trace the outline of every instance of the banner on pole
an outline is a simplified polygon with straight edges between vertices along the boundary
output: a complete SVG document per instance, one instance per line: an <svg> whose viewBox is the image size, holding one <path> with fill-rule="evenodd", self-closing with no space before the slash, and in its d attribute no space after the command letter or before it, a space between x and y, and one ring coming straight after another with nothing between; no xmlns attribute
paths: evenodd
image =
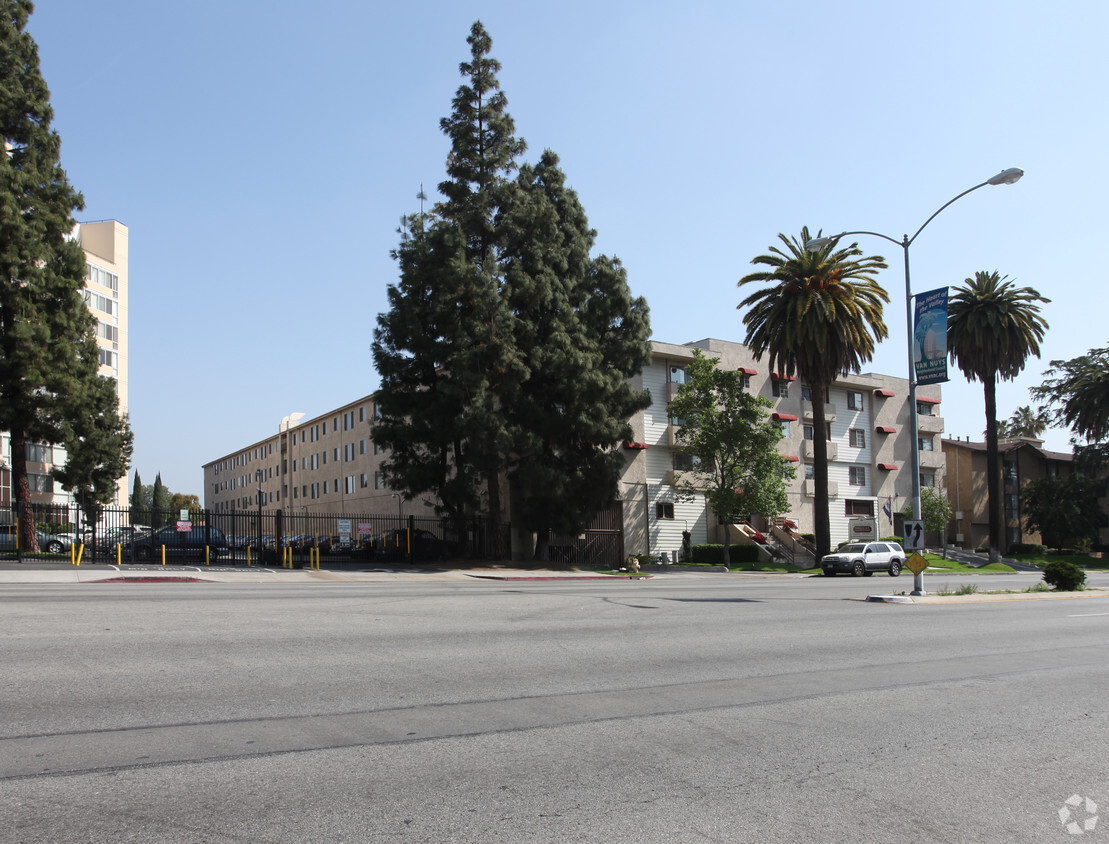
<svg viewBox="0 0 1109 844"><path fill-rule="evenodd" d="M914 367L917 384L928 384L948 382L947 361L947 331L948 287L938 289L915 296L915 314L913 347L914 353Z"/></svg>

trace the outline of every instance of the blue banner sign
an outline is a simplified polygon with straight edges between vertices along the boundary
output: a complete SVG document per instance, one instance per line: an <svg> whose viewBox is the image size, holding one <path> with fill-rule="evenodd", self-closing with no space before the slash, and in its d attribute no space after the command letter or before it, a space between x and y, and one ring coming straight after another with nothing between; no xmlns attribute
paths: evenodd
<svg viewBox="0 0 1109 844"><path fill-rule="evenodd" d="M947 333L948 287L915 295L914 350L914 366L917 384L934 384L948 381L947 362Z"/></svg>

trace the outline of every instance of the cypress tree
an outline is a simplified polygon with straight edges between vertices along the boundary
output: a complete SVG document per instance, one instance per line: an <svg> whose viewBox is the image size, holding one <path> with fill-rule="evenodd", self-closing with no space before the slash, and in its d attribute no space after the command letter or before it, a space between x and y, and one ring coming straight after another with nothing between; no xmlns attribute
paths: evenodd
<svg viewBox="0 0 1109 844"><path fill-rule="evenodd" d="M144 490L139 473L136 469L131 497L130 516L130 521L132 525L141 524L149 524L149 513L145 504L145 499Z"/></svg>
<svg viewBox="0 0 1109 844"><path fill-rule="evenodd" d="M31 442L57 443L62 441L61 423L69 409L68 403L80 382L96 375L95 357L90 354L95 324L83 301L85 262L83 251L72 237L75 224L72 214L83 207L83 197L72 188L60 164L60 138L50 125L53 115L47 87L40 71L36 44L24 30L34 6L29 0L0 0L0 154L0 428L11 432L13 497L20 503L23 547L33 551L38 548L31 511L25 451Z"/></svg>
<svg viewBox="0 0 1109 844"><path fill-rule="evenodd" d="M151 526L155 528L163 526L169 522L170 493L163 484L159 471L156 477L153 487L151 510Z"/></svg>

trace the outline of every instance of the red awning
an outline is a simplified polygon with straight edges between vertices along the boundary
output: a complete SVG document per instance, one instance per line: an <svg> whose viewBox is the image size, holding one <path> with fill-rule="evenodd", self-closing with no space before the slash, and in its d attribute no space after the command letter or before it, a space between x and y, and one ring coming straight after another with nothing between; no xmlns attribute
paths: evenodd
<svg viewBox="0 0 1109 844"><path fill-rule="evenodd" d="M791 381L796 381L796 377L792 376L783 375L778 373L773 373L772 378L779 380Z"/></svg>
<svg viewBox="0 0 1109 844"><path fill-rule="evenodd" d="M781 455L783 459L784 459L790 462L799 462L800 458L796 455Z"/></svg>
<svg viewBox="0 0 1109 844"><path fill-rule="evenodd" d="M878 463L878 469L888 471L892 471L897 469L896 464L888 463Z"/></svg>
<svg viewBox="0 0 1109 844"><path fill-rule="evenodd" d="M877 389L874 391L877 396L884 397L894 397L895 395L894 391L883 389Z"/></svg>
<svg viewBox="0 0 1109 844"><path fill-rule="evenodd" d="M918 395L916 398L918 402L922 402L932 404L937 404L941 403L941 399L937 398L927 397Z"/></svg>
<svg viewBox="0 0 1109 844"><path fill-rule="evenodd" d="M623 447L627 450L644 450L648 449L648 444L643 442L625 442Z"/></svg>
<svg viewBox="0 0 1109 844"><path fill-rule="evenodd" d="M891 426L877 426L876 430L880 433L891 434L896 433L897 429Z"/></svg>
<svg viewBox="0 0 1109 844"><path fill-rule="evenodd" d="M777 421L797 421L798 417L795 415L783 413L773 413L772 418Z"/></svg>
<svg viewBox="0 0 1109 844"><path fill-rule="evenodd" d="M740 367L739 371L747 375L754 375L758 374L757 369L744 367Z"/></svg>

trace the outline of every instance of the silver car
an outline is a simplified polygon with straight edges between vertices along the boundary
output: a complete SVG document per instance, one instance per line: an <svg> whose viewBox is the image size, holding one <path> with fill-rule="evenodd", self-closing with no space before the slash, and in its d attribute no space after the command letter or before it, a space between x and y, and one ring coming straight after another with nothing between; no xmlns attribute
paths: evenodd
<svg viewBox="0 0 1109 844"><path fill-rule="evenodd" d="M873 542L848 544L834 553L824 556L820 562L825 576L833 576L839 572L850 572L855 576L870 576L876 571L886 571L891 576L899 575L905 562L906 556L900 544L894 542L877 541Z"/></svg>

